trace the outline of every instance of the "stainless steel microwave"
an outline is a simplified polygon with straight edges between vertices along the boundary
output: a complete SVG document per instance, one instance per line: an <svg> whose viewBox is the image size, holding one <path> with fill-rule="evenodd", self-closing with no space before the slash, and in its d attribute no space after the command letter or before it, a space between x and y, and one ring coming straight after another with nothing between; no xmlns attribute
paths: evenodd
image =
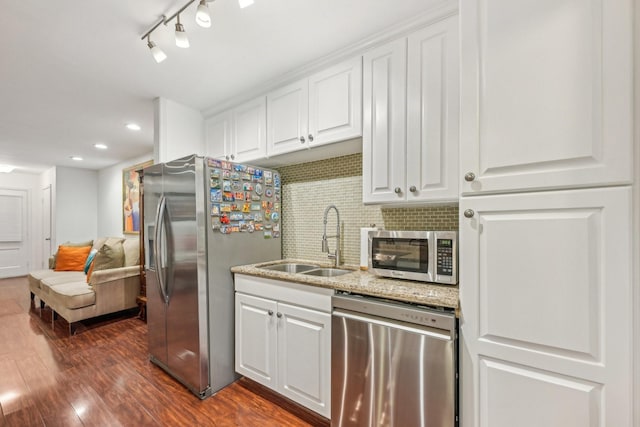
<svg viewBox="0 0 640 427"><path fill-rule="evenodd" d="M458 284L458 233L454 231L369 231L369 270L373 273L380 276L452 285Z"/></svg>

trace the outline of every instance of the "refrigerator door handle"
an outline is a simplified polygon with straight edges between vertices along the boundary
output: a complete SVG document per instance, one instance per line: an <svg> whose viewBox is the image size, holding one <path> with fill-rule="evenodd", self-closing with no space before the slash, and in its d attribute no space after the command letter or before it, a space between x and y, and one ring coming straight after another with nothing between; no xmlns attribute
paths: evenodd
<svg viewBox="0 0 640 427"><path fill-rule="evenodd" d="M166 205L166 200L165 196L161 196L156 214L156 226L154 232L154 259L156 267L155 274L156 272L158 286L165 304L168 304L168 297L165 288L165 268L162 263L161 240L162 231L164 227L164 221Z"/></svg>

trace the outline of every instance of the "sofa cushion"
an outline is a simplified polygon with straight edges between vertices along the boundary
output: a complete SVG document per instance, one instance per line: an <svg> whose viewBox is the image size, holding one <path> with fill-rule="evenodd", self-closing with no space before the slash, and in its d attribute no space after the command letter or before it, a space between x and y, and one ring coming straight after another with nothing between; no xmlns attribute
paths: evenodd
<svg viewBox="0 0 640 427"><path fill-rule="evenodd" d="M58 249L56 261L55 271L83 271L86 260L91 249L91 246L78 247L64 246L60 245Z"/></svg>
<svg viewBox="0 0 640 427"><path fill-rule="evenodd" d="M50 268L45 270L39 270L31 271L28 275L28 279L29 283L32 288L40 288L40 283L42 279L54 276L56 274L64 274L67 272L56 272Z"/></svg>
<svg viewBox="0 0 640 427"><path fill-rule="evenodd" d="M95 304L96 299L95 296L95 291L83 281L81 282L76 282L66 283L51 287L50 294L60 303L70 309L76 309L89 306Z"/></svg>
<svg viewBox="0 0 640 427"><path fill-rule="evenodd" d="M124 249L121 241L111 243L107 240L99 249L94 259L93 264L95 264L93 269L94 271L124 267Z"/></svg>
<svg viewBox="0 0 640 427"><path fill-rule="evenodd" d="M62 272L55 272L56 274L42 278L40 281L40 287L46 295L49 293L50 288L63 284L80 281L84 281L84 273L81 271L66 271Z"/></svg>
<svg viewBox="0 0 640 427"><path fill-rule="evenodd" d="M124 266L132 266L140 264L140 252L139 239L135 238L128 238L122 243L124 251Z"/></svg>

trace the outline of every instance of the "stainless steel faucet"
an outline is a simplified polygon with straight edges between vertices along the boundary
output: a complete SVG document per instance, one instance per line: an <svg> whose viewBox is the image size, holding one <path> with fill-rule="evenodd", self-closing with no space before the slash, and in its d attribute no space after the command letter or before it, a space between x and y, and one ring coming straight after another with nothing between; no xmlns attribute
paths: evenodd
<svg viewBox="0 0 640 427"><path fill-rule="evenodd" d="M341 262L340 249L340 217L338 209L335 205L330 205L325 208L323 217L324 229L322 240L322 252L328 253L328 259L334 259L335 267L339 266ZM328 212L333 208L336 212L337 220L336 235L334 236L327 236L327 220ZM336 248L333 254L329 251L328 242L327 238L336 238Z"/></svg>

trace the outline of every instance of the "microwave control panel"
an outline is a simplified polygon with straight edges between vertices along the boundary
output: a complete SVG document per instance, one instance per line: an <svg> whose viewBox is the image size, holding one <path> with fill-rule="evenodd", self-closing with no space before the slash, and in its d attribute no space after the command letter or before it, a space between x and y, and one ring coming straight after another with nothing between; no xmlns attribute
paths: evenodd
<svg viewBox="0 0 640 427"><path fill-rule="evenodd" d="M453 274L453 243L452 239L437 239L437 275L452 276Z"/></svg>

